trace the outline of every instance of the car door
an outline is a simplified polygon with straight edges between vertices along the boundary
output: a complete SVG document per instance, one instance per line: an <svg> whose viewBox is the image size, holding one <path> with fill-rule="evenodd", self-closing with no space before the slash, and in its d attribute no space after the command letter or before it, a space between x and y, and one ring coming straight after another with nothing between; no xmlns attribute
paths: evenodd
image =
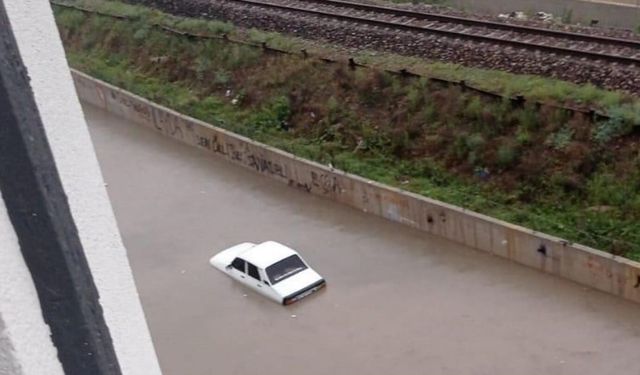
<svg viewBox="0 0 640 375"><path fill-rule="evenodd" d="M258 267L247 261L247 274L248 284L251 288L264 295L271 298L271 296L269 293L269 287L263 283Z"/></svg>
<svg viewBox="0 0 640 375"><path fill-rule="evenodd" d="M270 298L279 303L282 303L282 298L271 286L266 275L266 273L264 269L260 269L259 271L260 271L262 282L262 287L264 291L264 294L268 296Z"/></svg>
<svg viewBox="0 0 640 375"><path fill-rule="evenodd" d="M246 268L246 261L238 257L236 257L231 264L228 271L231 276L245 285L247 283Z"/></svg>

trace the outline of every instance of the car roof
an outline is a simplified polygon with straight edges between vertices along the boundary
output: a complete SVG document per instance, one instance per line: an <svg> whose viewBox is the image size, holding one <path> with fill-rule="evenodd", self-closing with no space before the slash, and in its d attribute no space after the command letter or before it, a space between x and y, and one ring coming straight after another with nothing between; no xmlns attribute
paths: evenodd
<svg viewBox="0 0 640 375"><path fill-rule="evenodd" d="M253 264L259 268L264 269L277 262L292 255L297 255L297 252L290 248L274 241L267 241L254 246L245 251L240 254L241 258Z"/></svg>

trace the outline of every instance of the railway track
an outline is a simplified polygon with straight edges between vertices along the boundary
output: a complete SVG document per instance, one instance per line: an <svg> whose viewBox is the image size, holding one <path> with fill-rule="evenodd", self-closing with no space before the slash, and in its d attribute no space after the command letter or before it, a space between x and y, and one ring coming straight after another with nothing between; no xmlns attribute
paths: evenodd
<svg viewBox="0 0 640 375"><path fill-rule="evenodd" d="M267 1L247 0L225 0L232 3L238 3L253 7L276 10L284 12L308 15L386 29L440 35L449 38L504 46L596 61L604 61L609 63L640 66L640 41L525 26L439 14L420 12L340 0L271 0Z"/></svg>

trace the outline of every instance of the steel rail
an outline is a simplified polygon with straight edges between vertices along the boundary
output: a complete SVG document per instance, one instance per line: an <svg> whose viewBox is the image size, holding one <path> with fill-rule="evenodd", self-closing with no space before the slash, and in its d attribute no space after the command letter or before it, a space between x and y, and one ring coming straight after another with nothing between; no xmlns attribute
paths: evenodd
<svg viewBox="0 0 640 375"><path fill-rule="evenodd" d="M591 59L592 60L601 60L616 63L640 65L640 58L630 57L612 54L548 45L539 43L525 42L516 40L499 38L494 36L471 34L460 31L448 30L425 26L419 26L396 22L379 20L357 16L341 14L315 9L310 9L301 7L251 0L229 0L227 1L245 4L258 7L297 12L312 15L381 27L408 31L443 35L449 37L503 45L508 46L532 50L533 49L545 52Z"/></svg>

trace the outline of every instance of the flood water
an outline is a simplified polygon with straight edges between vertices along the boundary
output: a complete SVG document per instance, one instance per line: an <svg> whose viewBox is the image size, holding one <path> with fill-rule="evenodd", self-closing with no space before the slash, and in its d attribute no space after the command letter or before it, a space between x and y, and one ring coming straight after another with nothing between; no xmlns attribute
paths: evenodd
<svg viewBox="0 0 640 375"><path fill-rule="evenodd" d="M164 375L244 374L319 374L474 374L617 374L640 375L640 306L428 235L291 188L131 124L92 107L84 108L134 274ZM216 252L242 241L276 240L295 248L329 282L326 289L290 307L283 307L239 285L208 265L208 258Z"/></svg>

